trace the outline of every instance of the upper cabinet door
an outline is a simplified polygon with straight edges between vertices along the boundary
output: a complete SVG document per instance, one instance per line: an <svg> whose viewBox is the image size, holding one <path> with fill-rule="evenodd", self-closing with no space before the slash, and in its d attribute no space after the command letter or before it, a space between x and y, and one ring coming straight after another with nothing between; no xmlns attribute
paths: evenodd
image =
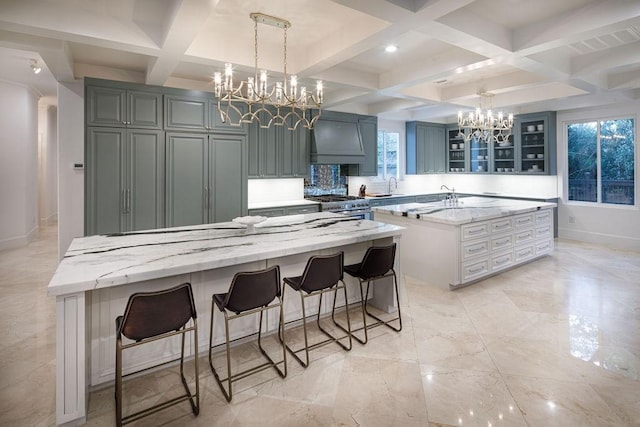
<svg viewBox="0 0 640 427"><path fill-rule="evenodd" d="M358 121L358 129L364 146L365 156L364 163L359 165L358 172L358 176L377 176L378 171L377 167L377 118L360 119Z"/></svg>
<svg viewBox="0 0 640 427"><path fill-rule="evenodd" d="M224 104L220 106L227 111L230 118L225 122L222 121L222 117L218 108L217 100L211 99L209 106L210 119L209 123L211 123L214 131L218 133L239 134L247 135L248 129L248 123L242 123L238 126L237 124L242 116L247 112L247 105L237 103L233 106L238 109L236 110L230 107L227 110Z"/></svg>
<svg viewBox="0 0 640 427"><path fill-rule="evenodd" d="M114 88L92 87L88 87L86 98L86 122L87 126L97 126L126 127L127 123L126 106L126 90Z"/></svg>
<svg viewBox="0 0 640 427"><path fill-rule="evenodd" d="M211 128L209 124L209 106L210 99L202 97L194 97L170 95L165 95L165 107L164 111L165 119L165 130L172 130L209 131Z"/></svg>
<svg viewBox="0 0 640 427"><path fill-rule="evenodd" d="M128 127L137 128L158 129L162 129L162 95L158 93L135 91L127 91L127 123Z"/></svg>

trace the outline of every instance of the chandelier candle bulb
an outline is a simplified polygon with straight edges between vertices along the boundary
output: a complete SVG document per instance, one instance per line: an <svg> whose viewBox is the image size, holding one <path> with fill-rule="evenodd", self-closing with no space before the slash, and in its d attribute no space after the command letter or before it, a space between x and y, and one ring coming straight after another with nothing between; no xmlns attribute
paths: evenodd
<svg viewBox="0 0 640 427"><path fill-rule="evenodd" d="M226 62L225 67L225 91L231 90L233 86L232 71L232 64Z"/></svg>

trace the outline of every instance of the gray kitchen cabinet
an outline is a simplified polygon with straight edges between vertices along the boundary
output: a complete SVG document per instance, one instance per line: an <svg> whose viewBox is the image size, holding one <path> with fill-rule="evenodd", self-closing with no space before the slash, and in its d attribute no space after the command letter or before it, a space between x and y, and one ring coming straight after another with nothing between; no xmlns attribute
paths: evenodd
<svg viewBox="0 0 640 427"><path fill-rule="evenodd" d="M557 174L556 157L556 112L551 112L534 113L523 115L519 115L513 130L516 134L517 162L519 169L519 173L528 174L534 174L553 175Z"/></svg>
<svg viewBox="0 0 640 427"><path fill-rule="evenodd" d="M278 139L282 140L282 133L277 132L290 132L279 126L272 126L268 128L262 128L257 121L249 124L248 153L248 174L249 178L279 178L279 154ZM266 115L259 115L264 120L266 120Z"/></svg>
<svg viewBox="0 0 640 427"><path fill-rule="evenodd" d="M246 135L248 131L248 123L242 123L238 126L231 124L234 123L239 123L240 117L246 113L248 109L246 105L238 103L233 104L239 112L229 109L230 120L223 122L222 117L217 106L217 102L215 98L211 98L209 101L209 126L215 133L229 133ZM221 108L225 108L224 103Z"/></svg>
<svg viewBox="0 0 640 427"><path fill-rule="evenodd" d="M87 131L85 206L85 235L113 233L158 228L164 226L164 132L155 130L90 127Z"/></svg>
<svg viewBox="0 0 640 427"><path fill-rule="evenodd" d="M246 174L246 138L241 135L226 135L187 133L167 133L167 165L166 178L167 198L166 221L168 227L227 221L246 212L247 195Z"/></svg>
<svg viewBox="0 0 640 427"><path fill-rule="evenodd" d="M210 157L209 186L212 190L211 210L210 222L221 222L230 221L234 218L245 215L247 208L248 195L247 180L246 137L241 135L215 134L209 136L209 153Z"/></svg>
<svg viewBox="0 0 640 427"><path fill-rule="evenodd" d="M93 126L122 127L156 129L162 129L162 94L154 92L113 87L93 86L86 86L86 125Z"/></svg>
<svg viewBox="0 0 640 427"><path fill-rule="evenodd" d="M416 122L406 122L406 168L407 174L418 174L441 173L445 172L446 168L446 151L445 130L444 125L430 123Z"/></svg>
<svg viewBox="0 0 640 427"><path fill-rule="evenodd" d="M204 94L198 95L178 95L170 94L164 96L164 124L165 130L188 131L198 131L207 132L211 130L210 121L210 109L211 107L210 98Z"/></svg>
<svg viewBox="0 0 640 427"><path fill-rule="evenodd" d="M283 126L279 126L275 128L276 136L277 151L279 159L277 163L278 169L278 177L283 178L300 178L309 177L310 173L309 141L307 129L300 125L294 130L290 130Z"/></svg>
<svg viewBox="0 0 640 427"><path fill-rule="evenodd" d="M364 150L364 160L362 164L349 165L349 174L353 176L378 176L378 142L377 117L373 116L360 116L357 121L358 131L360 134Z"/></svg>

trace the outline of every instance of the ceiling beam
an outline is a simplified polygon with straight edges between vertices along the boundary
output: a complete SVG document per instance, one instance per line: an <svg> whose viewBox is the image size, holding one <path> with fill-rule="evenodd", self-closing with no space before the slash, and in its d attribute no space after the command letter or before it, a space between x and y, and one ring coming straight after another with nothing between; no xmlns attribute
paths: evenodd
<svg viewBox="0 0 640 427"><path fill-rule="evenodd" d="M164 39L160 50L157 56L151 57L147 66L146 83L152 85L163 85L181 61L186 51L200 32L214 10L216 2L212 2L201 0L175 0L173 4L173 8L167 11L167 17L164 28Z"/></svg>

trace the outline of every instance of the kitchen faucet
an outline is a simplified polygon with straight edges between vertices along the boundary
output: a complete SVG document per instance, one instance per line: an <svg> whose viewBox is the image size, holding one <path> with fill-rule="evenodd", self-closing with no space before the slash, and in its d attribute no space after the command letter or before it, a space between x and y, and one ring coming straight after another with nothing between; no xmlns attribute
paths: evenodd
<svg viewBox="0 0 640 427"><path fill-rule="evenodd" d="M453 206L457 206L458 204L458 198L455 192L455 188L454 187L450 188L445 185L441 185L441 191L443 188L449 191L449 193L444 201L445 205L449 204L449 205Z"/></svg>
<svg viewBox="0 0 640 427"><path fill-rule="evenodd" d="M389 179L388 186L388 193L390 194L392 193L391 186L391 181L392 179L396 182L395 183L394 189L397 189L397 180L395 176L391 176Z"/></svg>

